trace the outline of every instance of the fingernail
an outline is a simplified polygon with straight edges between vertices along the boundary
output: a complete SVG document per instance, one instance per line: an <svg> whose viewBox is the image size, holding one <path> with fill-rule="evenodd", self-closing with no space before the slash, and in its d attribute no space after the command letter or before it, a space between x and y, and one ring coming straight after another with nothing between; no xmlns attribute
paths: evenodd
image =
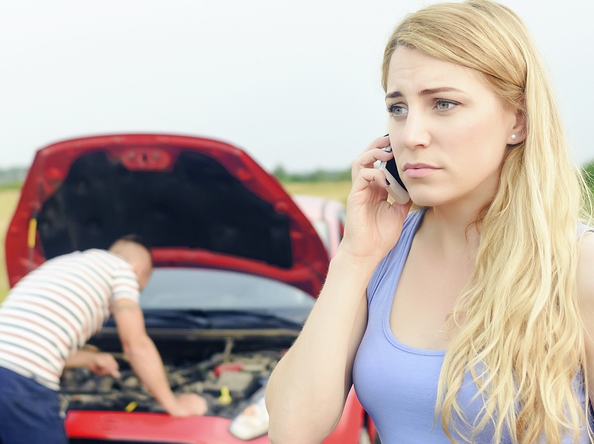
<svg viewBox="0 0 594 444"><path fill-rule="evenodd" d="M389 135L389 133L388 133L384 135L384 137L388 137Z"/></svg>
<svg viewBox="0 0 594 444"><path fill-rule="evenodd" d="M386 184L389 185L390 185L390 183L386 178L385 180Z"/></svg>
<svg viewBox="0 0 594 444"><path fill-rule="evenodd" d="M386 146L388 147L383 148L384 151L389 153L392 152L392 147L390 146Z"/></svg>

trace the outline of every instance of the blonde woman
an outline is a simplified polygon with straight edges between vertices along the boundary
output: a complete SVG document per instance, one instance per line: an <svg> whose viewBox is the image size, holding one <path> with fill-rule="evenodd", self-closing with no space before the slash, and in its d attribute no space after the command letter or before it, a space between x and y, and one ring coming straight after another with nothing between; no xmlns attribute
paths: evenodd
<svg viewBox="0 0 594 444"><path fill-rule="evenodd" d="M565 136L543 65L522 20L506 7L487 0L432 5L407 17L395 30L386 47L382 69L390 136L378 138L353 162L353 187L348 199L345 238L330 266L326 284L299 338L274 370L266 392L272 443L320 443L332 430L339 419L351 384L377 426L382 443L589 443L588 398L594 399L594 230L579 219L585 193L583 183L569 159ZM372 168L376 160L387 161L393 156L416 209L386 201L388 185L383 171ZM390 144L394 153L383 150Z"/></svg>

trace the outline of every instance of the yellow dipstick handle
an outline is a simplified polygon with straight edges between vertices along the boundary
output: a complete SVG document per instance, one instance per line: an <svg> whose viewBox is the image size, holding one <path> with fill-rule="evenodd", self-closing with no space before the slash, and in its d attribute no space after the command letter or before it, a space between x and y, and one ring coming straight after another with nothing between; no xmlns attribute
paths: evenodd
<svg viewBox="0 0 594 444"><path fill-rule="evenodd" d="M35 218L31 218L29 222L28 233L28 237L27 242L28 248L33 249L35 246L36 237L37 221Z"/></svg>
<svg viewBox="0 0 594 444"><path fill-rule="evenodd" d="M218 398L220 403L224 405L227 405L231 403L232 399L229 389L227 386L222 386L221 389L221 394L219 398Z"/></svg>
<svg viewBox="0 0 594 444"><path fill-rule="evenodd" d="M136 401L132 401L125 407L125 411L127 412L131 412L135 410L138 405Z"/></svg>

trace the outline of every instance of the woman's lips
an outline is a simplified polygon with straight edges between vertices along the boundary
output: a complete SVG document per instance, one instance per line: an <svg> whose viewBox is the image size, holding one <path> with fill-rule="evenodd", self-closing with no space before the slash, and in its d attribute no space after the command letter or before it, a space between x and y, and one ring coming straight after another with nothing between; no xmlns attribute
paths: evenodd
<svg viewBox="0 0 594 444"><path fill-rule="evenodd" d="M407 177L414 178L420 178L425 177L439 170L439 168L424 164L405 164L403 168L404 173Z"/></svg>

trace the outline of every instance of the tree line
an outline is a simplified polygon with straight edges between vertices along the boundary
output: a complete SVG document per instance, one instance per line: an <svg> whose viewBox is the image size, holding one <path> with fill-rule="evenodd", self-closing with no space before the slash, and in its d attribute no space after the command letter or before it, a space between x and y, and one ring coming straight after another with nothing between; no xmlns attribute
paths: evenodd
<svg viewBox="0 0 594 444"><path fill-rule="evenodd" d="M12 168L0 169L0 188L19 188L26 176L28 168L24 167L10 167Z"/></svg>
<svg viewBox="0 0 594 444"><path fill-rule="evenodd" d="M295 173L289 172L282 166L278 166L271 172L280 182L324 182L345 181L349 181L351 178L351 168L342 170L331 170L319 169L309 172Z"/></svg>

